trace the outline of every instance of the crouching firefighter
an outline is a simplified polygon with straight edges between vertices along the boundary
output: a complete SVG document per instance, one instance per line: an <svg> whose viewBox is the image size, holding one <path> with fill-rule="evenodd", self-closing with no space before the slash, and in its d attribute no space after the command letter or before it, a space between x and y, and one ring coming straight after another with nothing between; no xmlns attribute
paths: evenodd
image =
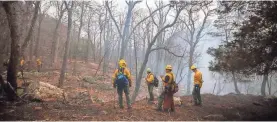
<svg viewBox="0 0 277 122"><path fill-rule="evenodd" d="M128 109L131 109L131 103L129 95L129 87L131 87L132 86L131 75L130 71L127 69L127 65L125 61L122 58L119 62L119 68L115 70L112 81L114 89L115 88L117 88L118 98L119 102L119 106L122 110L124 108L123 103L123 92L125 93Z"/></svg>
<svg viewBox="0 0 277 122"><path fill-rule="evenodd" d="M160 111L162 111L162 104L163 106L163 110L168 111L174 112L175 110L174 105L173 94L177 92L178 88L176 83L175 82L175 77L173 73L172 72L172 67L171 65L167 65L166 68L166 74L165 76L161 76L161 77L163 84L164 88L162 92L159 97L158 102L158 106L157 110Z"/></svg>

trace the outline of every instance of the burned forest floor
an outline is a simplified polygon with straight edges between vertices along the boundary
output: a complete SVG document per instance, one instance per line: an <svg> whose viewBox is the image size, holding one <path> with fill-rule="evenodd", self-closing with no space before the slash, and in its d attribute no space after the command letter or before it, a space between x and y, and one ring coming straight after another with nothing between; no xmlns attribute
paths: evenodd
<svg viewBox="0 0 277 122"><path fill-rule="evenodd" d="M105 76L100 70L95 76L98 65L93 63L78 62L78 67L77 74L72 75L72 72L66 72L66 80L62 89L68 94L67 99L63 101L59 101L54 99L47 99L43 101L29 101L21 102L23 101L10 102L0 99L0 121L11 120L80 120L93 121L108 120L117 121L115 120L130 121L173 121L192 120L196 121L207 120L228 120L232 121L247 120L277 120L277 99L272 97L267 97L248 95L244 95L230 94L222 96L217 96L210 94L202 94L203 106L194 106L192 100L192 96L182 96L180 105L175 104L176 112L159 112L155 110L157 102L156 100L153 104L147 104L147 90L145 85L142 81L142 86L138 97L135 102L132 103L132 109L127 110L126 105L124 109L120 109L117 104L117 95L111 84L111 76L113 72L112 67ZM51 84L57 87L59 75L59 70L49 70L44 69L40 72L32 71L26 71L24 74L25 80L32 81L39 81ZM69 64L68 71L72 71L72 64ZM19 86L22 81L19 78ZM130 93L133 94L133 86Z"/></svg>

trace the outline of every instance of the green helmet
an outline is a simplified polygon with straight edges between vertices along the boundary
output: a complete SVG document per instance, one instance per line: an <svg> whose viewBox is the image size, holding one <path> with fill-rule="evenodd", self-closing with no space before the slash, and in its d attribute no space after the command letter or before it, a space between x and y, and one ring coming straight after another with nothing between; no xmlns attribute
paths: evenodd
<svg viewBox="0 0 277 122"><path fill-rule="evenodd" d="M146 71L148 72L151 72L151 69L149 68L148 67Z"/></svg>

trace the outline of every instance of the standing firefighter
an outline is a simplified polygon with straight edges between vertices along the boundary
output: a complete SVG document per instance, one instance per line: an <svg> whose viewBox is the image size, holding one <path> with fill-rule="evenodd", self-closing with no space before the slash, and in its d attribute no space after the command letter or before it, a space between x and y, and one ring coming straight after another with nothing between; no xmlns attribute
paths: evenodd
<svg viewBox="0 0 277 122"><path fill-rule="evenodd" d="M193 96L195 106L196 105L202 105L201 95L200 94L200 90L202 86L203 82L202 77L202 73L196 68L197 67L193 65L192 64L191 69L194 73L194 86L192 94Z"/></svg>
<svg viewBox="0 0 277 122"><path fill-rule="evenodd" d="M20 71L23 79L23 73L25 61L23 56L20 60Z"/></svg>
<svg viewBox="0 0 277 122"><path fill-rule="evenodd" d="M129 95L129 87L131 87L132 86L131 75L130 71L127 68L126 62L122 59L119 62L119 68L115 70L115 72L113 76L112 83L113 83L113 87L116 88L117 86L117 90L119 103L120 108L124 108L123 103L123 92L125 93L127 105L129 110L130 108L131 110L131 103Z"/></svg>
<svg viewBox="0 0 277 122"><path fill-rule="evenodd" d="M151 69L149 68L147 68L147 77L145 79L148 86L149 97L150 99L149 98L148 103L150 103L154 101L153 89L154 87L154 76L151 72Z"/></svg>
<svg viewBox="0 0 277 122"><path fill-rule="evenodd" d="M39 73L42 66L42 63L41 58L37 58L36 62L37 66L37 70Z"/></svg>
<svg viewBox="0 0 277 122"><path fill-rule="evenodd" d="M167 65L166 68L166 76L161 76L161 78L163 82L164 89L159 97L158 102L158 106L157 110L160 111L162 110L162 103L163 105L163 110L167 111L171 110L170 111L174 112L175 110L174 106L173 95L175 92L174 93L175 88L174 88L176 83L175 82L175 77L173 73L172 72L172 67L171 65Z"/></svg>

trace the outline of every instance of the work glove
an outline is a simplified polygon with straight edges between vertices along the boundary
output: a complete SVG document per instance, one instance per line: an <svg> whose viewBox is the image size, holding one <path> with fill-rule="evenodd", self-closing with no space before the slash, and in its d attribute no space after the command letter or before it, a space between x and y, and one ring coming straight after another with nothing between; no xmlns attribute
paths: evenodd
<svg viewBox="0 0 277 122"><path fill-rule="evenodd" d="M114 82L113 87L114 88L116 88L116 84Z"/></svg>

